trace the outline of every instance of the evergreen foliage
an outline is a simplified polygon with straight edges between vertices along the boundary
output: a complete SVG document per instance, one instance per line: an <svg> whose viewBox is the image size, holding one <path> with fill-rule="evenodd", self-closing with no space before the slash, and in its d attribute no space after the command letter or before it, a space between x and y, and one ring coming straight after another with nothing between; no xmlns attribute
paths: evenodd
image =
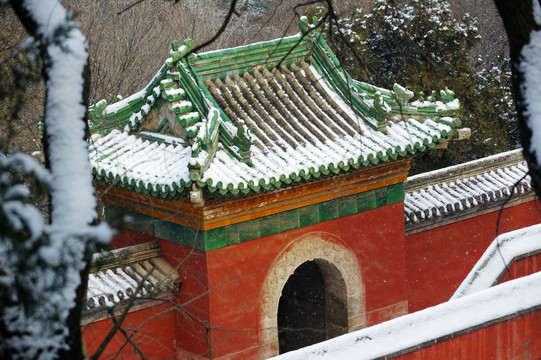
<svg viewBox="0 0 541 360"><path fill-rule="evenodd" d="M510 86L509 72L504 61L488 69L481 69L482 61L471 59L470 52L480 41L477 20L467 14L459 19L453 12L448 1L430 0L411 0L407 1L377 0L366 14L359 8L351 9L340 15L338 21L325 25L329 42L345 68L354 78L391 89L395 83L407 86L418 95L422 91L427 99L431 93L447 88L452 89L461 103L461 115L463 126L472 129L471 139L451 143L447 150L434 150L414 159L413 173L426 171L495 154L516 147L516 132L513 127L508 131L508 125L515 124L514 104ZM318 16L324 15L326 9L321 8L311 10Z"/></svg>

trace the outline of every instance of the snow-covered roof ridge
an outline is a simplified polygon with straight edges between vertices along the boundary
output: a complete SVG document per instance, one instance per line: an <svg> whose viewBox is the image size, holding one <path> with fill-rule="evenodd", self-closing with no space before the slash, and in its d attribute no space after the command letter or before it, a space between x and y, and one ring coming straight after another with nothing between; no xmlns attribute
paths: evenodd
<svg viewBox="0 0 541 360"><path fill-rule="evenodd" d="M529 227L498 235L484 253L454 294L451 299L460 298L493 286L498 282L511 264L518 259L536 254L541 253L541 224L537 224Z"/></svg>
<svg viewBox="0 0 541 360"><path fill-rule="evenodd" d="M408 179L405 184L405 197L404 202L406 230L409 234L438 223L484 210L504 205L510 200L523 201L533 194L527 166L522 156L521 150L514 150L508 152L450 167L414 176Z"/></svg>
<svg viewBox="0 0 541 360"><path fill-rule="evenodd" d="M446 302L430 308L396 318L383 323L347 334L310 346L275 357L276 360L334 359L348 360L375 359L388 359L417 350L468 332L477 329L524 314L536 311L541 307L541 272L532 275L513 280L476 293Z"/></svg>
<svg viewBox="0 0 541 360"><path fill-rule="evenodd" d="M141 302L146 302L169 296L179 290L180 280L177 270L161 257L160 247L156 241L142 244L96 254L93 257L88 282L85 307L83 314L83 321L91 322L103 318L109 309L114 308L113 310L118 311L124 306L130 305L131 297L138 305L141 309Z"/></svg>

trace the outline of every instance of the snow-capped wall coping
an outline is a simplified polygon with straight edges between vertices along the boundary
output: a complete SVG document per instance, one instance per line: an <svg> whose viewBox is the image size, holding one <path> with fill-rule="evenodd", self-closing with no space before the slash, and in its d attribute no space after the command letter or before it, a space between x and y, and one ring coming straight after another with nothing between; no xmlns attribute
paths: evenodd
<svg viewBox="0 0 541 360"><path fill-rule="evenodd" d="M493 286L497 283L511 264L518 259L530 256L541 252L541 224L540 224L499 235L491 244L459 287L451 299L459 298Z"/></svg>
<svg viewBox="0 0 541 360"><path fill-rule="evenodd" d="M131 306L131 310L145 308L141 304L177 291L180 284L180 279L177 271L161 257L160 249L156 241L96 254L93 257L88 282L85 307L83 311L83 323L88 323L100 320L108 316L108 311L112 308L117 312L127 306Z"/></svg>
<svg viewBox="0 0 541 360"><path fill-rule="evenodd" d="M416 175L409 177L405 185L407 191L413 191L421 189L433 184L445 181L450 182L459 180L469 178L480 173L498 169L503 167L507 167L524 161L522 153L522 149L516 149L476 160Z"/></svg>
<svg viewBox="0 0 541 360"><path fill-rule="evenodd" d="M353 359L357 360L364 359L390 358L416 350L504 320L535 311L541 308L541 272L514 280L426 309L410 314L320 343L275 357L278 360L337 359L344 360Z"/></svg>
<svg viewBox="0 0 541 360"><path fill-rule="evenodd" d="M510 201L523 199L533 194L527 166L522 156L522 150L518 149L499 154L481 159L410 177L405 184L405 198L404 202L406 230L410 234L435 224L441 225L442 221L450 220L486 209L498 207Z"/></svg>

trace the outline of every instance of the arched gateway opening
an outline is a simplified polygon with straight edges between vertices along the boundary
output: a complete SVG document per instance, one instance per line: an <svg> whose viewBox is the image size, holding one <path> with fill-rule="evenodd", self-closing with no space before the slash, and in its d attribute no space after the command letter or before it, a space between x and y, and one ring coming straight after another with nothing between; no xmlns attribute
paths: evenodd
<svg viewBox="0 0 541 360"><path fill-rule="evenodd" d="M279 302L277 318L278 322L278 332L279 352L283 353L317 343L348 332L348 322L346 285L338 269L327 261L322 259L316 259L311 261L307 261L300 265L288 279L284 286Z"/></svg>
<svg viewBox="0 0 541 360"><path fill-rule="evenodd" d="M316 311L315 319L324 312L324 321L317 321L322 326L313 328L325 333L323 340L365 327L364 302L364 289L359 264L355 253L335 235L325 232L310 232L295 239L285 246L268 270L262 285L259 300L259 328L258 339L259 349L258 358L269 358L283 352L304 346L304 344L295 345L295 341L285 338L282 342L286 342L282 350L279 337L283 337L286 332L279 330L288 330L289 324L284 325L284 317L292 313L290 299L295 297L294 290L307 285L303 291L314 292L314 294L306 297L319 304L317 299L324 297L324 310ZM301 331L303 322L290 328ZM320 338L312 338L310 343L319 342ZM297 317L295 321L304 320ZM282 318L279 325L278 317ZM297 269L300 275L295 275ZM323 292L323 297L317 288ZM317 279L312 282L309 278Z"/></svg>

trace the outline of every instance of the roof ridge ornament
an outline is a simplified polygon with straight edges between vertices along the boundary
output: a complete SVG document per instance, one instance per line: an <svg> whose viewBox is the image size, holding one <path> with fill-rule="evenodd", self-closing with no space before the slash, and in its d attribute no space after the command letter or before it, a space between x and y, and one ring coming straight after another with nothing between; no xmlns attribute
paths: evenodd
<svg viewBox="0 0 541 360"><path fill-rule="evenodd" d="M305 35L313 30L317 25L317 23L313 25L309 23L309 21L307 17L305 16L301 16L299 23L299 28L302 34Z"/></svg>
<svg viewBox="0 0 541 360"><path fill-rule="evenodd" d="M241 157L241 162L245 163L251 166L251 159L250 154L251 156L250 148L253 143L250 128L248 128L243 120L239 119L236 124L237 130L237 134L234 139L234 144L240 149L239 153Z"/></svg>
<svg viewBox="0 0 541 360"><path fill-rule="evenodd" d="M179 46L179 42L175 39L172 43L172 49L170 52L169 57L166 61L167 66L170 68L174 67L178 61L179 61L187 55L193 50L194 46L194 42L191 38L184 39L183 46Z"/></svg>
<svg viewBox="0 0 541 360"><path fill-rule="evenodd" d="M451 102L454 101L454 97L455 93L451 90L449 90L446 86L445 90L440 90L440 95L443 102L444 103L446 104Z"/></svg>
<svg viewBox="0 0 541 360"><path fill-rule="evenodd" d="M368 112L370 116L377 120L378 124L378 129L385 133L386 123L386 117L388 112L384 102L383 103L381 92L377 91L374 96L373 105ZM383 126L379 125L383 124Z"/></svg>
<svg viewBox="0 0 541 360"><path fill-rule="evenodd" d="M408 87L404 87L400 85L396 82L393 86L395 100L397 101L400 107L404 107L407 106L410 101L414 96L414 94Z"/></svg>
<svg viewBox="0 0 541 360"><path fill-rule="evenodd" d="M205 203L205 201L203 195L202 189L197 187L195 183L192 183L192 188L190 192L190 201L194 206L195 207L203 207Z"/></svg>

